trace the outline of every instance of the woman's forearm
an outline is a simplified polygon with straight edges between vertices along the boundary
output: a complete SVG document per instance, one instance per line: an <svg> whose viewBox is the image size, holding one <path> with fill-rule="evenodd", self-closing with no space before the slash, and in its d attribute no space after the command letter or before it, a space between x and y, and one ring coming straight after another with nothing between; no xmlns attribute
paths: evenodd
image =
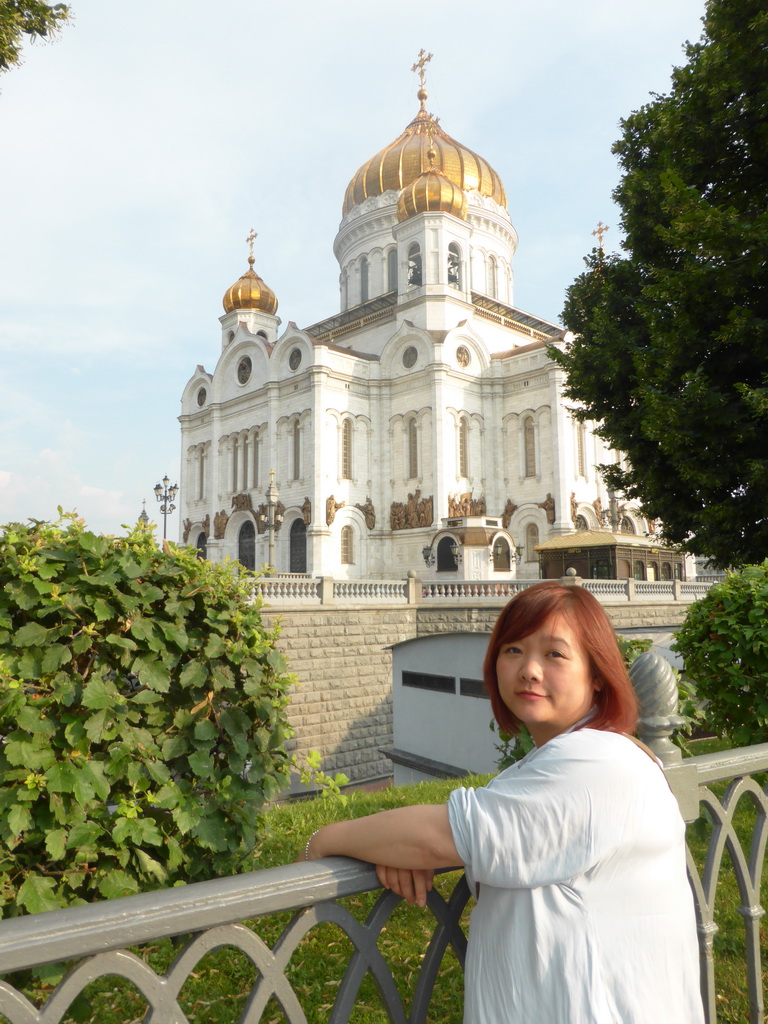
<svg viewBox="0 0 768 1024"><path fill-rule="evenodd" d="M336 822L321 829L313 837L307 852L307 859L336 855L349 856L372 863L401 868L435 868L459 866L462 862L454 844L448 818L447 805L417 805L385 811L362 818Z"/></svg>

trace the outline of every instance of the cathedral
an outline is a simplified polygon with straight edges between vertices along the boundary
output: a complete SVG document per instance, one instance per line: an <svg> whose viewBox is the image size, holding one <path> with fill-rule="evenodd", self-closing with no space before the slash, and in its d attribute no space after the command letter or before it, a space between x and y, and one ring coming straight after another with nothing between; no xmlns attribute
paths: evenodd
<svg viewBox="0 0 768 1024"><path fill-rule="evenodd" d="M365 162L350 178L333 249L339 264L340 312L300 329L292 320L281 330L277 297L254 268L252 231L247 271L224 293L220 357L212 373L199 365L183 391L181 416L182 454L180 492L183 539L213 561L235 559L251 569L270 564L276 572L353 579L399 579L411 570L423 579L504 580L539 576L540 544L574 532L606 528L610 507L614 529L641 536L649 527L632 506L612 503L595 466L618 459L589 428L573 418L563 397L564 374L547 352L568 342L562 329L514 306L513 261L518 240L501 177L482 157L451 137L427 110L422 51L418 111L401 135Z"/></svg>

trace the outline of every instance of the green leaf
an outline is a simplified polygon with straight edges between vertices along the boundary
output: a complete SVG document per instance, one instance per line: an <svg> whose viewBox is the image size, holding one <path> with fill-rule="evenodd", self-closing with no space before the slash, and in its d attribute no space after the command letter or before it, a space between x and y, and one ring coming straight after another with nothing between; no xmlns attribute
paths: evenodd
<svg viewBox="0 0 768 1024"><path fill-rule="evenodd" d="M119 707L125 704L125 698L117 692L114 684L105 682L98 678L93 678L83 690L81 702L84 707L94 710Z"/></svg>
<svg viewBox="0 0 768 1024"><path fill-rule="evenodd" d="M180 685L184 688L196 688L203 689L208 677L208 670L203 662L196 660L187 663L180 674L179 681Z"/></svg>
<svg viewBox="0 0 768 1024"><path fill-rule="evenodd" d="M139 889L137 880L125 871L116 869L99 878L97 884L98 891L106 899L114 899L137 893Z"/></svg>
<svg viewBox="0 0 768 1024"><path fill-rule="evenodd" d="M213 764L209 755L202 751L197 751L188 757L188 762L190 767L199 778L209 778L213 773Z"/></svg>
<svg viewBox="0 0 768 1024"><path fill-rule="evenodd" d="M52 860L60 860L64 858L66 852L68 835L66 829L60 828L48 832L45 839L45 847Z"/></svg>
<svg viewBox="0 0 768 1024"><path fill-rule="evenodd" d="M43 646L50 631L38 623L31 622L18 629L14 635L14 640L17 645L21 647L30 646Z"/></svg>
<svg viewBox="0 0 768 1024"><path fill-rule="evenodd" d="M11 806L7 813L7 819L8 825L11 835L17 836L24 832L30 826L32 819L29 807L23 804L16 803Z"/></svg>
<svg viewBox="0 0 768 1024"><path fill-rule="evenodd" d="M78 772L74 765L69 761L54 763L46 772L47 786L49 792L56 793L73 793L75 788Z"/></svg>
<svg viewBox="0 0 768 1024"><path fill-rule="evenodd" d="M94 602L93 608L97 621L102 622L111 619L115 613L113 607L101 598L97 598Z"/></svg>
<svg viewBox="0 0 768 1024"><path fill-rule="evenodd" d="M154 877L161 885L167 881L168 873L159 861L153 858L140 848L137 848L134 852L134 856L138 864L142 874Z"/></svg>
<svg viewBox="0 0 768 1024"><path fill-rule="evenodd" d="M170 676L167 666L157 659L137 657L133 662L132 671L136 674L143 686L161 693L166 693L170 688Z"/></svg>
<svg viewBox="0 0 768 1024"><path fill-rule="evenodd" d="M57 671L58 669L72 660L72 654L68 647L61 644L52 644L47 647L42 658L41 673L48 674Z"/></svg>
<svg viewBox="0 0 768 1024"><path fill-rule="evenodd" d="M28 913L35 914L57 909L65 905L65 901L59 896L55 894L56 884L53 879L32 874L25 879L17 893L17 901Z"/></svg>

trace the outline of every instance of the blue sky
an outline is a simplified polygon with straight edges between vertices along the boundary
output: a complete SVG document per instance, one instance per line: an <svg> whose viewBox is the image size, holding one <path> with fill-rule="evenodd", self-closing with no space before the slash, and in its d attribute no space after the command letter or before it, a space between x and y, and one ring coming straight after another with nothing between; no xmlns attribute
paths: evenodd
<svg viewBox="0 0 768 1024"><path fill-rule="evenodd" d="M246 233L257 230L256 269L277 294L281 319L305 326L338 311L338 267L331 251L346 186L358 166L398 135L418 110L412 65L422 47L435 54L426 74L430 108L447 132L486 158L502 177L520 243L515 262L515 305L557 322L566 288L580 271L598 220L608 224L605 249L618 249L621 239L611 194L620 174L610 151L622 118L668 86L671 68L684 62L683 43L700 37L704 0L506 0L469 7L454 0L422 7L400 0L381 5L305 0L134 0L128 5L95 0L71 0L76 18L52 44L26 46L24 66L0 77L0 195L0 339L3 399L0 405L0 521L55 518L57 505L76 511L97 531L114 533L135 520L143 502L157 519L153 486L166 472L175 481L181 459L177 418L181 391L198 363L213 371L219 350L221 297L247 267ZM177 513L169 522L169 537L178 536Z"/></svg>

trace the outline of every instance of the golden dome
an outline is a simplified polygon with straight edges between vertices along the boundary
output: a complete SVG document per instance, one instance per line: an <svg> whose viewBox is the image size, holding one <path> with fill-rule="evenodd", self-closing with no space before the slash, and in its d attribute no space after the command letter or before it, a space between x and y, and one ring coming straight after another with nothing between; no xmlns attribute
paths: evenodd
<svg viewBox="0 0 768 1024"><path fill-rule="evenodd" d="M342 211L344 215L368 198L392 190L399 192L431 169L427 151L434 145L437 169L464 192L474 189L481 194L492 198L506 210L507 204L506 195L500 178L485 160L449 136L425 109L426 92L422 87L417 94L421 104L419 112L400 137L369 160L357 171L347 187Z"/></svg>
<svg viewBox="0 0 768 1024"><path fill-rule="evenodd" d="M465 193L446 174L435 167L436 151L431 146L427 154L431 165L414 181L402 189L397 202L397 217L399 222L421 213L436 211L449 213L461 219L466 219L467 211L467 201Z"/></svg>
<svg viewBox="0 0 768 1024"><path fill-rule="evenodd" d="M278 303L275 294L253 269L254 258L251 254L248 259L249 269L226 292L223 298L224 311L228 313L238 309L257 309L270 314L276 314Z"/></svg>

